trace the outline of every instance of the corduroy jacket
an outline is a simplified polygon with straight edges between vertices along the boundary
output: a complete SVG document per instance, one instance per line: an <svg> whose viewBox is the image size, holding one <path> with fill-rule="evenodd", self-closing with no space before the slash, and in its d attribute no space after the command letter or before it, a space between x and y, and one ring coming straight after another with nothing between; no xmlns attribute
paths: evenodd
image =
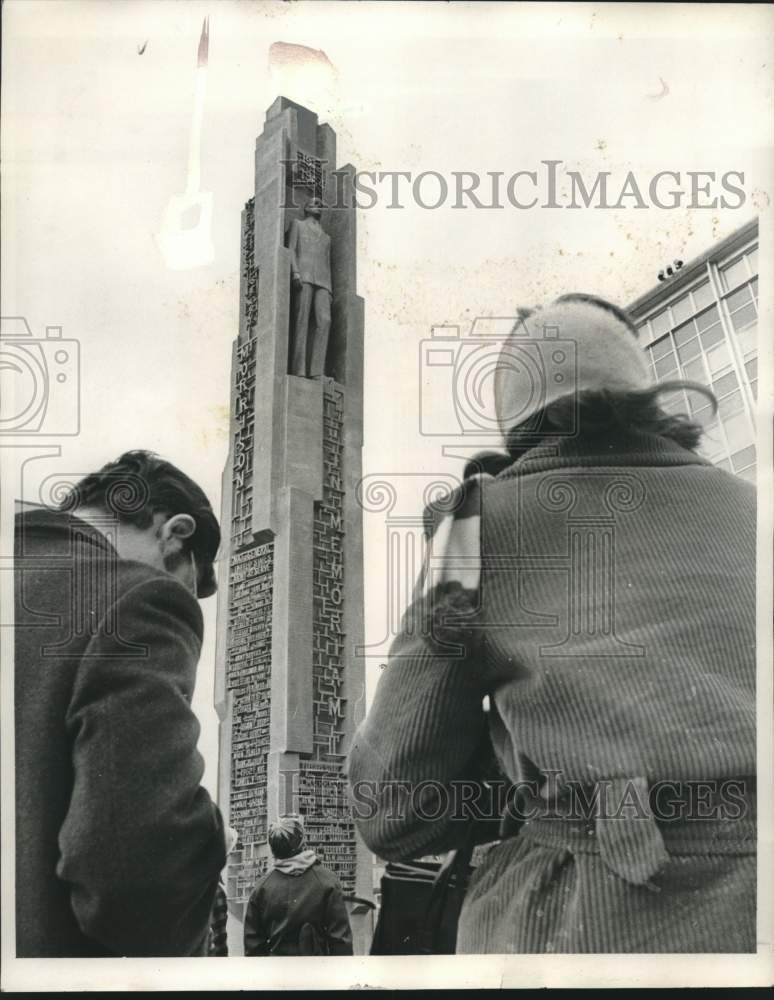
<svg viewBox="0 0 774 1000"><path fill-rule="evenodd" d="M475 592L435 589L408 609L371 707L353 740L348 766L357 823L367 845L386 860L402 860L458 846L466 824L452 821L460 787L467 782L474 788L493 774L482 770L479 748L490 739L506 778L519 783L527 765L553 774L557 787L572 781L591 787L609 781L614 789L648 788L656 782L754 775L755 763L755 488L666 439L633 431L597 441L572 438L532 450L480 489L481 587ZM635 825L623 858L612 858L613 869L637 882L638 850L649 851L647 824ZM450 629L449 607L463 614ZM487 714L481 704L488 694L491 707ZM610 826L616 836L625 828Z"/></svg>
<svg viewBox="0 0 774 1000"><path fill-rule="evenodd" d="M190 707L202 637L202 616L196 600L174 578L139 563L121 560L104 535L76 517L48 509L17 515L15 560L16 944L18 957L181 956L204 953L211 907L225 851L221 816L200 783L204 764L196 748L200 727Z"/></svg>

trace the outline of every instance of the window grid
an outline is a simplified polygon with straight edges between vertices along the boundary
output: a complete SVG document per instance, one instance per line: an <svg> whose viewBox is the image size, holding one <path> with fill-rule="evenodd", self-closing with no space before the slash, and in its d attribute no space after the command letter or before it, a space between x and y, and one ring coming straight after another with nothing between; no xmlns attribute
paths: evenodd
<svg viewBox="0 0 774 1000"><path fill-rule="evenodd" d="M745 382L755 396L757 379L757 354L754 348L743 352L737 339L744 362L744 371L740 373L729 339L740 335L733 323L733 317L747 309L744 325L739 324L740 331L746 330L758 319L749 273L748 280L723 297L730 322L725 323L717 301L707 306L705 282L700 279L701 296L693 296L692 292L682 298L701 308L687 319L684 305L676 311L681 320L649 346L647 350L655 379L659 382L680 378L709 386L718 400L718 413L713 416L711 403L699 393L675 393L663 401L666 410L673 413L687 412L706 427L701 452L718 466L745 478L754 478L756 463L754 434L743 395ZM675 310L665 310L667 316L674 317ZM756 314L749 319L750 306ZM746 257L736 259L745 262Z"/></svg>
<svg viewBox="0 0 774 1000"><path fill-rule="evenodd" d="M721 283L724 292L731 292L757 275L757 246L745 250L728 262L724 262L719 268Z"/></svg>
<svg viewBox="0 0 774 1000"><path fill-rule="evenodd" d="M657 382L679 379L701 383L711 388L718 401L718 413L713 415L711 403L697 392L676 392L664 397L662 405L670 413L689 413L706 428L700 451L718 466L754 482L756 467L753 403L757 398L758 247L754 243L725 260L708 262L693 284L648 319L637 324Z"/></svg>
<svg viewBox="0 0 774 1000"><path fill-rule="evenodd" d="M753 402L757 401L757 336L758 302L757 247L746 253L743 258L738 258L731 266L738 266L743 259L746 268L753 276L723 296L723 304L728 317L728 325L738 357L744 370L744 376Z"/></svg>

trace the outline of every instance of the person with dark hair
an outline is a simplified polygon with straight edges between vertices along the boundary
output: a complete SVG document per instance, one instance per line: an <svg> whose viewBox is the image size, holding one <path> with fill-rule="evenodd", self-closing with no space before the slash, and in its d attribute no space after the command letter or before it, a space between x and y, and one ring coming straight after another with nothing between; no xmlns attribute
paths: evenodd
<svg viewBox="0 0 774 1000"><path fill-rule="evenodd" d="M352 933L341 887L335 875L321 864L314 851L306 847L303 823L299 817L287 816L270 825L267 838L274 860L273 867L258 882L250 897L245 914L244 931L244 952L246 956L353 955Z"/></svg>
<svg viewBox="0 0 774 1000"><path fill-rule="evenodd" d="M213 565L220 542L220 529L207 497L196 483L170 463L150 452L138 450L124 453L118 460L83 478L68 491L60 505L62 511L77 511L79 518L89 520L91 514L102 520L106 514L117 519L122 529L125 558L134 558L135 551L139 552L141 561L155 565L185 579L193 565L195 569L196 597L205 599L216 592L216 584ZM169 547L162 535L174 534L180 543Z"/></svg>
<svg viewBox="0 0 774 1000"><path fill-rule="evenodd" d="M200 727L190 707L204 626L197 600L216 591L213 565L221 534L204 491L173 465L148 452L131 451L73 486L58 509L28 509L17 515L15 537L16 956L22 957L180 956L205 954L210 913L226 850L221 815L200 783L204 765L196 746Z"/></svg>
<svg viewBox="0 0 774 1000"><path fill-rule="evenodd" d="M490 743L513 792L501 831L475 868L459 918L458 953L751 952L756 950L755 611L756 497L753 486L712 465L695 452L702 429L687 417L667 413L659 399L674 388L709 391L689 383L653 386L646 357L617 311L575 295L525 315L501 352L495 375L495 405L512 464L492 477L482 472L464 483L464 498L435 529L435 573L417 590L379 681L371 709L354 737L347 764L356 822L365 842L379 856L396 862L462 846L476 813L442 808L460 801L455 788L490 788L494 774L480 748ZM389 789L436 788L429 802L407 795L405 809L396 810ZM524 385L524 342L531 343L542 385ZM476 823L476 840L492 839L484 823Z"/></svg>

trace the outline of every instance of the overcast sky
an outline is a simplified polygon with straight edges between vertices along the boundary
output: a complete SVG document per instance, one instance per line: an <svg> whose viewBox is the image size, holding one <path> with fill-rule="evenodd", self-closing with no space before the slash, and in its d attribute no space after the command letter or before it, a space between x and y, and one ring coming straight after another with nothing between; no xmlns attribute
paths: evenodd
<svg viewBox="0 0 774 1000"><path fill-rule="evenodd" d="M62 440L62 458L46 461L46 473L83 474L130 447L149 447L172 459L202 484L217 507L227 446L230 348L237 329L240 209L253 190L253 150L267 108L280 92L318 112L338 132L339 160L369 171L540 172L542 160L559 160L592 182L597 171L608 171L615 200L629 170L645 185L657 171L678 171L689 195L688 171L744 172L745 201L738 207L665 210L657 207L608 209L452 209L453 199L432 212L403 199L404 209L390 209L385 187L375 207L359 212L359 291L365 300L365 471L372 473L459 471L459 460L440 458L437 442L419 435L419 345L434 324L468 323L477 315L505 315L568 290L585 290L627 304L655 283L658 270L676 256L687 260L758 213L770 216L774 18L771 8L736 5L531 5L133 2L7 1L3 7L2 89L3 316L26 316L36 336L54 324L81 343L82 428L79 436ZM168 200L185 189L198 35L205 14L211 23L201 154L201 185L213 195L213 263L186 271L169 270L155 241ZM367 636L374 642L385 632L383 526L367 518ZM213 601L196 697L210 788L214 786L216 741L212 699ZM324 50L332 70L269 65L269 47L276 41Z"/></svg>

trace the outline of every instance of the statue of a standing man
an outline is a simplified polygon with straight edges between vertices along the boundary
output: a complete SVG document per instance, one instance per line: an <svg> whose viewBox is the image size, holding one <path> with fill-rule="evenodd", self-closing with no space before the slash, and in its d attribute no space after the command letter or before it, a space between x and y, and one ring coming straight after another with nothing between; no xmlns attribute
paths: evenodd
<svg viewBox="0 0 774 1000"><path fill-rule="evenodd" d="M290 374L305 377L318 377L324 375L330 327L332 293L330 259L330 238L321 227L322 201L313 197L305 206L303 220L293 220L290 228L289 243L292 282L297 289L297 304L290 351ZM312 312L314 323L310 324Z"/></svg>

